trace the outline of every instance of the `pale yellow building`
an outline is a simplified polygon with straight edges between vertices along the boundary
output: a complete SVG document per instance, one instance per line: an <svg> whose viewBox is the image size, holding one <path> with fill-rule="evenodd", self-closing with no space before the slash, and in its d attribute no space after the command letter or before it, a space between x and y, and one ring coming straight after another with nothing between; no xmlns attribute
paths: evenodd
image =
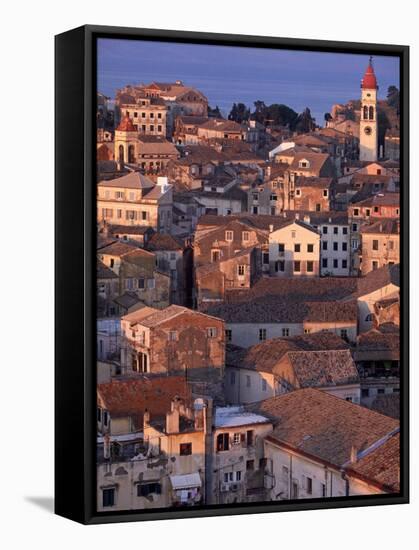
<svg viewBox="0 0 419 550"><path fill-rule="evenodd" d="M97 212L98 222L103 222L114 225L130 225L151 227L157 231L165 233L170 232L172 224L172 186L167 183L167 178L158 178L157 185L145 176L138 172L131 172L126 175L112 180L105 180L97 183Z"/></svg>

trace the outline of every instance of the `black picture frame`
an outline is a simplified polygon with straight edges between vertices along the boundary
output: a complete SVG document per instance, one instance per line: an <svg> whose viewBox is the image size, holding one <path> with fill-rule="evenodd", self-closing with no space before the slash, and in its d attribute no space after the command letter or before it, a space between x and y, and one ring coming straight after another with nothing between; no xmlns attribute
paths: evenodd
<svg viewBox="0 0 419 550"><path fill-rule="evenodd" d="M55 463L55 513L84 524L90 524L244 514L409 503L409 497L409 191L409 46L265 37L146 29L108 27L87 25L55 36L55 159ZM401 106L401 226L401 366L401 490L399 494L273 502L219 506L206 506L184 509L168 509L96 513L95 456L96 452L95 359L95 271L96 205L95 176L96 42L98 38L144 39L152 41L181 42L196 44L231 45L245 47L351 53L398 56L400 60Z"/></svg>

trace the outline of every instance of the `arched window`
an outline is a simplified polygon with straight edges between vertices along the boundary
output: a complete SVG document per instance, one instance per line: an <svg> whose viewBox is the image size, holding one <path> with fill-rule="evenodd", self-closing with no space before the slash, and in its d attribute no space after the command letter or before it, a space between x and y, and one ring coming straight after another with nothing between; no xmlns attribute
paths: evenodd
<svg viewBox="0 0 419 550"><path fill-rule="evenodd" d="M365 106L363 108L363 116L364 120L367 120L368 118L368 108L369 107Z"/></svg>
<svg viewBox="0 0 419 550"><path fill-rule="evenodd" d="M120 145L119 148L119 157L118 157L120 162L123 163L124 163L124 149L123 145Z"/></svg>
<svg viewBox="0 0 419 550"><path fill-rule="evenodd" d="M372 120L374 119L374 109L371 105L369 108L369 119Z"/></svg>
<svg viewBox="0 0 419 550"><path fill-rule="evenodd" d="M128 162L131 163L135 163L134 145L129 145L128 152Z"/></svg>

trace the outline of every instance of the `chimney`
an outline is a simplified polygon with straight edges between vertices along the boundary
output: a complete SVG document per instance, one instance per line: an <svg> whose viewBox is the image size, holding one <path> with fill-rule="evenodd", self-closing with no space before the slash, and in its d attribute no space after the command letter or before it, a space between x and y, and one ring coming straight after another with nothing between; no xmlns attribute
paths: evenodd
<svg viewBox="0 0 419 550"><path fill-rule="evenodd" d="M353 444L351 448L350 459L350 463L353 464L357 462L358 454L358 452L355 446Z"/></svg>
<svg viewBox="0 0 419 550"><path fill-rule="evenodd" d="M180 432L179 431L180 420L179 405L179 398L175 397L171 403L171 411L166 414L166 434L176 433Z"/></svg>
<svg viewBox="0 0 419 550"><path fill-rule="evenodd" d="M308 224L310 224L311 220L310 216L309 215L305 215L304 218L304 222Z"/></svg>
<svg viewBox="0 0 419 550"><path fill-rule="evenodd" d="M295 219L298 220L300 219L300 215L299 212L295 212Z"/></svg>
<svg viewBox="0 0 419 550"><path fill-rule="evenodd" d="M274 228L273 224L269 224L269 233L272 233Z"/></svg>

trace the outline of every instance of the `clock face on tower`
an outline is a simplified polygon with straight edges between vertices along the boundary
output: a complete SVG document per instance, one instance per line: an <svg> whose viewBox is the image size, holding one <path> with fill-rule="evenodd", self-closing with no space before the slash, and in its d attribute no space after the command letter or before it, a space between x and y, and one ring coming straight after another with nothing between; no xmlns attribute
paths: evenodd
<svg viewBox="0 0 419 550"><path fill-rule="evenodd" d="M366 135L370 135L372 132L372 131L371 127L367 126L366 128L365 126L364 132Z"/></svg>

